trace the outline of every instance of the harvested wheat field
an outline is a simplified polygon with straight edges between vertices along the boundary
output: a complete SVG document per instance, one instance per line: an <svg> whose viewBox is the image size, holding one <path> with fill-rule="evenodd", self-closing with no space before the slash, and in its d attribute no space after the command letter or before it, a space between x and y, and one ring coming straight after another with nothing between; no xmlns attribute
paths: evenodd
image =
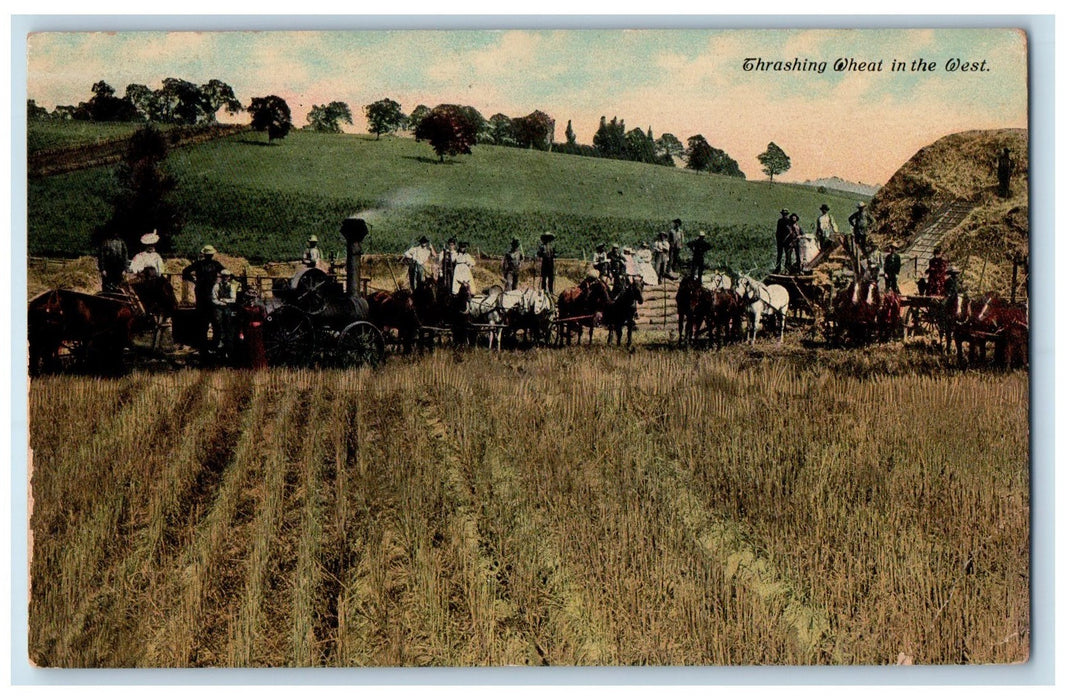
<svg viewBox="0 0 1066 700"><path fill-rule="evenodd" d="M1028 374L926 371L864 359L810 364L803 355L763 354L736 347L716 354L598 348L492 354L482 350L395 359L379 370L324 372L185 371L101 380L68 376L33 379L30 395L33 511L29 650L33 663L61 667L867 664L1021 663L1029 653Z"/></svg>

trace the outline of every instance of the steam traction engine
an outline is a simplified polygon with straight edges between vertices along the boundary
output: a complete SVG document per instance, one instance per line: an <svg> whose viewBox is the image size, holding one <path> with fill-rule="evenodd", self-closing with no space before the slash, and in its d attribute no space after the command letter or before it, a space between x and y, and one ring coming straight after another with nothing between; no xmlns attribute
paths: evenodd
<svg viewBox="0 0 1066 700"><path fill-rule="evenodd" d="M346 282L343 286L333 275L312 267L300 270L290 279L287 287L275 287L274 298L264 301L265 315L262 326L263 348L268 366L322 366L345 367L368 365L375 366L384 361L384 339L380 330L369 321L368 302L359 293L361 245L369 230L364 219L349 217L342 222L340 229L346 244Z"/></svg>

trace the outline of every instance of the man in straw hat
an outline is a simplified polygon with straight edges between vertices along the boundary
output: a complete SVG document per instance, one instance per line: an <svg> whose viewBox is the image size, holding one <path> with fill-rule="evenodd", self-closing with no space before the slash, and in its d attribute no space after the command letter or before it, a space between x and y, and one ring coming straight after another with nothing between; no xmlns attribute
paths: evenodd
<svg viewBox="0 0 1066 700"><path fill-rule="evenodd" d="M196 313L196 322L194 333L202 357L206 357L210 352L207 331L211 327L213 337L218 338L219 328L215 322L214 305L212 301L213 290L224 267L220 262L214 259L216 252L215 247L209 244L202 247L200 259L187 266L182 273L182 279L194 285Z"/></svg>
<svg viewBox="0 0 1066 700"><path fill-rule="evenodd" d="M158 231L154 230L140 237L140 242L145 248L134 257L130 265L130 273L138 274L145 279L160 277L165 273L163 259L155 249L155 245L159 242Z"/></svg>
<svg viewBox="0 0 1066 700"><path fill-rule="evenodd" d="M679 218L675 218L671 223L671 228L668 233L669 251L669 255L668 268L671 273L676 273L678 268L681 249L685 243L684 238L684 232L682 229L682 222Z"/></svg>
<svg viewBox="0 0 1066 700"><path fill-rule="evenodd" d="M312 234L307 241L307 245L303 253L303 263L308 267L318 267L321 260L321 251L318 247L318 242L317 235Z"/></svg>
<svg viewBox="0 0 1066 700"><path fill-rule="evenodd" d="M830 212L830 207L824 203L820 207L820 214L816 221L815 234L819 248L825 248L827 244L834 240L838 232L837 226L833 217Z"/></svg>
<svg viewBox="0 0 1066 700"><path fill-rule="evenodd" d="M541 235L541 242L538 247L536 256L541 259L541 270L540 281L541 289L545 291L549 294L554 295L555 262L556 253L554 245L555 236L552 232L548 231Z"/></svg>

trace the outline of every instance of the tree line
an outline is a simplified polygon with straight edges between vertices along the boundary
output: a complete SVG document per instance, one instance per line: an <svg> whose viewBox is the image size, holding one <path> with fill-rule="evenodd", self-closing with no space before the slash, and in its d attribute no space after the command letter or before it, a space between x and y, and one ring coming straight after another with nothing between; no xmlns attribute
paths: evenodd
<svg viewBox="0 0 1066 700"><path fill-rule="evenodd" d="M519 118L497 113L486 119L475 107L443 103L432 108L420 103L408 116L397 101L385 98L363 106L369 132L377 137L402 130L410 131L417 141L427 141L442 162L446 155L469 154L474 144L485 144L550 151L579 156L626 160L673 167L680 158L687 169L741 178L746 177L732 157L722 149L712 146L701 133L688 138L686 144L669 132L655 139L651 127L627 130L624 119L602 117L591 145L579 144L570 120L565 129L565 142L555 143L555 119L539 109ZM117 97L114 89L103 80L92 84L92 98L77 105L58 105L52 113L28 99L28 118L100 121L144 121L152 123L191 125L215 123L220 108L233 115L246 110L251 116L251 128L267 134L269 140L284 138L292 128L291 112L285 100L275 95L253 98L245 109L230 86L216 78L202 85L175 78L165 78L157 91L140 84L128 84L124 97ZM352 110L346 102L334 101L324 105L312 105L304 129L326 133L341 133L341 123L353 124ZM773 141L758 158L769 179L790 169L790 159Z"/></svg>

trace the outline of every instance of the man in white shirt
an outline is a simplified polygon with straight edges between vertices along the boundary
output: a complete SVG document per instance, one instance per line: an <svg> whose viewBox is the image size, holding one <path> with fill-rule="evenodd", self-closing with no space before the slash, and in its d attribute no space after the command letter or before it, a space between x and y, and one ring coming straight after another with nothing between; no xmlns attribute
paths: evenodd
<svg viewBox="0 0 1066 700"><path fill-rule="evenodd" d="M407 250L402 257L407 262L410 288L414 291L421 287L425 278L425 267L431 256L435 256L435 252L429 242L428 238L424 235L419 238L418 243Z"/></svg>
<svg viewBox="0 0 1066 700"><path fill-rule="evenodd" d="M303 263L308 267L317 267L321 259L321 252L317 245L318 240L316 235L311 235L308 239L306 248L303 254Z"/></svg>

